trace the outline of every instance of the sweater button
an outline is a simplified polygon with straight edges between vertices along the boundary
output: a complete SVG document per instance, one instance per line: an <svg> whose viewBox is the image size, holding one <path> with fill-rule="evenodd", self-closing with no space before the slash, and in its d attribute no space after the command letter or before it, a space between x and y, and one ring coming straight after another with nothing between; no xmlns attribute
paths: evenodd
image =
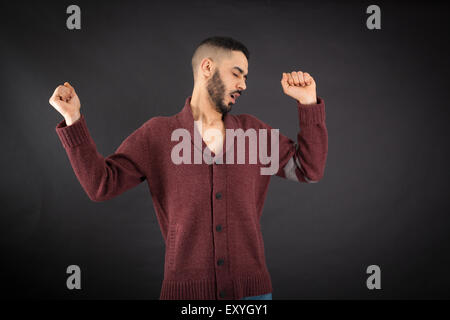
<svg viewBox="0 0 450 320"><path fill-rule="evenodd" d="M218 199L221 199L222 197L222 196L221 192L217 192L215 196L217 200Z"/></svg>
<svg viewBox="0 0 450 320"><path fill-rule="evenodd" d="M218 232L222 231L222 227L220 224L216 226L216 231L218 231Z"/></svg>
<svg viewBox="0 0 450 320"><path fill-rule="evenodd" d="M226 294L225 291L220 291L219 296L221 298L225 298Z"/></svg>
<svg viewBox="0 0 450 320"><path fill-rule="evenodd" d="M224 264L224 260L223 259L219 259L217 262L218 265L220 266Z"/></svg>

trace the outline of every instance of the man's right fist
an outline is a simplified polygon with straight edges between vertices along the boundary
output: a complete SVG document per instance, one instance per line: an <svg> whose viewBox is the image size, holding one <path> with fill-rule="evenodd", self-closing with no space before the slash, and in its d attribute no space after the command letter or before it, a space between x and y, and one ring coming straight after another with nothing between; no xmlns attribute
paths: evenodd
<svg viewBox="0 0 450 320"><path fill-rule="evenodd" d="M81 117L80 110L80 101L73 87L67 82L65 82L64 85L59 85L55 90L49 101L50 104L64 117L66 121L66 125L70 125Z"/></svg>

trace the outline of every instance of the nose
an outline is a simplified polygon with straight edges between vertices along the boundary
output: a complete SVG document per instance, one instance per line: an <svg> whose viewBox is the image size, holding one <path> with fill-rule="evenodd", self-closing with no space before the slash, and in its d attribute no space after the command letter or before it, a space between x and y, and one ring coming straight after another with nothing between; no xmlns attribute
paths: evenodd
<svg viewBox="0 0 450 320"><path fill-rule="evenodd" d="M241 80L243 81L239 82L238 86L239 90L243 91L244 90L246 89L246 85L245 80Z"/></svg>

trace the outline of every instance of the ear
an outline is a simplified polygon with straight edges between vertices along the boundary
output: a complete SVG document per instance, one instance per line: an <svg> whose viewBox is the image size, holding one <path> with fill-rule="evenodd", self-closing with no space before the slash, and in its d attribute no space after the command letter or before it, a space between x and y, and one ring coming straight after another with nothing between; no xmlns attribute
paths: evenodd
<svg viewBox="0 0 450 320"><path fill-rule="evenodd" d="M209 58L204 58L201 62L200 67L200 71L205 77L209 77L213 74L214 64L213 66L213 61Z"/></svg>

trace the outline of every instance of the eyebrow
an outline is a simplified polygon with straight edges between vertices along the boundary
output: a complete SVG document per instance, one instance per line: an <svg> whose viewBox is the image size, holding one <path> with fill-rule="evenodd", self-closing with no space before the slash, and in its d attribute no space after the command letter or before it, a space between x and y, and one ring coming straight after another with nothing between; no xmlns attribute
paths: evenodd
<svg viewBox="0 0 450 320"><path fill-rule="evenodd" d="M240 68L236 66L234 67L233 68L233 69L237 69L241 74L244 74L244 71ZM244 77L247 81L248 78L247 75L244 75Z"/></svg>

